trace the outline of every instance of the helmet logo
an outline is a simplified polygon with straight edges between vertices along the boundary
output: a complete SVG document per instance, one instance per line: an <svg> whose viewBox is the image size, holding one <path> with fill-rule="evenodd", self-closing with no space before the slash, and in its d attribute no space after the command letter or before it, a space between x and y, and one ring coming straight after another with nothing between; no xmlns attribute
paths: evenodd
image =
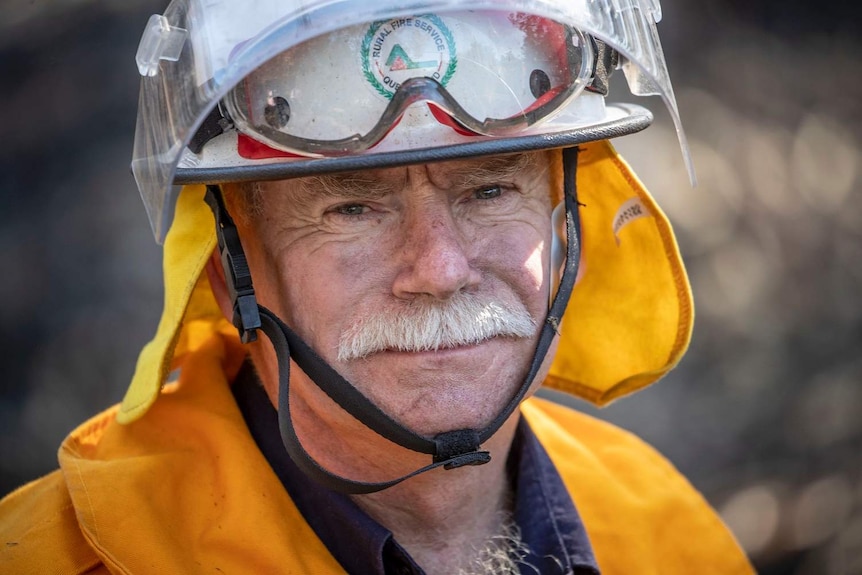
<svg viewBox="0 0 862 575"><path fill-rule="evenodd" d="M432 14L375 22L370 25L364 37L361 49L362 68L365 78L376 91L390 100L403 81L415 77L427 77L435 80L445 87L455 72L457 65L455 42L451 32L439 16Z"/></svg>

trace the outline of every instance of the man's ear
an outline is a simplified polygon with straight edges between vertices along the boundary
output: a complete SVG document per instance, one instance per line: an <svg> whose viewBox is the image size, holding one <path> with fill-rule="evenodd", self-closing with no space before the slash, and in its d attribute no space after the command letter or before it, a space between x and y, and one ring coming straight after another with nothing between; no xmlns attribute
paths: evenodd
<svg viewBox="0 0 862 575"><path fill-rule="evenodd" d="M218 249L215 249L206 264L205 269L212 292L225 318L229 321L233 322L233 307L227 287L222 264L219 255Z"/></svg>

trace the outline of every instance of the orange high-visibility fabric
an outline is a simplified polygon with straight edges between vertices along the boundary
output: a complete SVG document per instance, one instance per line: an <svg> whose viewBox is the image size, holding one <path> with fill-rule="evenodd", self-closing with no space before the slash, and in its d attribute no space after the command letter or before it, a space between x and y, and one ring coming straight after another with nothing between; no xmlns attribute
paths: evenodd
<svg viewBox="0 0 862 575"><path fill-rule="evenodd" d="M245 354L235 335L216 334L186 354L179 382L166 387L144 417L123 426L116 422L116 406L80 426L64 442L59 452L60 470L17 490L0 502L0 572L17 574L150 573L254 573L321 574L344 573L302 517L255 444L234 401L229 386ZM714 511L670 464L634 436L606 423L543 400L532 399L523 404L522 411L559 470L579 510L604 575L742 574L753 573L746 559Z"/></svg>

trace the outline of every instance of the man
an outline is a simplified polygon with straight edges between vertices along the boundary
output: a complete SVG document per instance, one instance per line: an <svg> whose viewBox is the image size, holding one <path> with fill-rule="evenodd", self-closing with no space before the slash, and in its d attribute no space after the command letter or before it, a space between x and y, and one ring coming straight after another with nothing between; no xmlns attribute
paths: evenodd
<svg viewBox="0 0 862 575"><path fill-rule="evenodd" d="M158 240L165 241L165 309L156 337L143 351L124 402L74 431L60 449L60 470L13 493L2 502L3 572L230 573L750 573L748 562L713 511L669 464L635 438L608 425L531 396L542 383L601 404L650 384L678 362L687 344L693 319L689 290L670 228L659 209L605 139L645 128L652 118L642 107L605 104L609 74L621 66L635 92L662 94L676 119L676 107L655 31L658 2L571 2L412 4L408 11L394 2L323 4L178 0L148 23L137 57L143 81L133 168Z"/></svg>

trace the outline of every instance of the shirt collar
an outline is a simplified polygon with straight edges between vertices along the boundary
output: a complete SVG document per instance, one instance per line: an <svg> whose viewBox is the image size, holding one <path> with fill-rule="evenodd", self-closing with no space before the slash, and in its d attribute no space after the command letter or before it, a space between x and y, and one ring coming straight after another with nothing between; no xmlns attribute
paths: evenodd
<svg viewBox="0 0 862 575"><path fill-rule="evenodd" d="M249 361L240 371L232 387L235 398L253 438L299 510L320 539L347 572L380 575L388 573L423 573L410 556L395 540L391 532L366 514L347 496L322 487L304 475L289 457L281 441L276 411L259 382ZM585 530L575 507L555 467L525 420L521 417L508 464L515 481L515 521L529 552L523 561L534 567L524 570L543 574L570 573L577 575L598 575L599 571Z"/></svg>

